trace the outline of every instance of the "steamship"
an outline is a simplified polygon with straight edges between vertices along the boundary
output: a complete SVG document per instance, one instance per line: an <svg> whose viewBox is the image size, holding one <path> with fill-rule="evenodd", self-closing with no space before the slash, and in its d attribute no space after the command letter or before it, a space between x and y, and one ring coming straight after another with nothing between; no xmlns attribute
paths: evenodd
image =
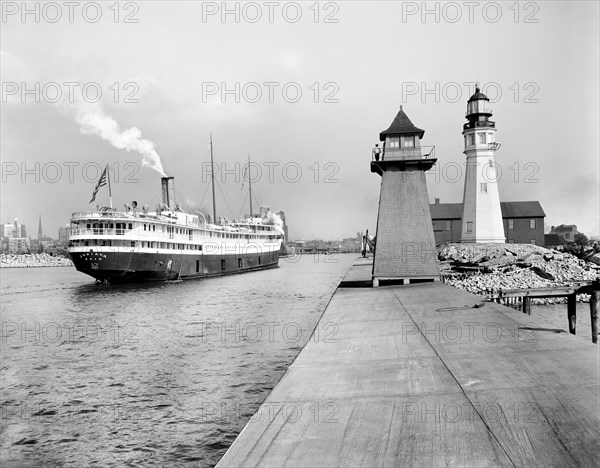
<svg viewBox="0 0 600 468"><path fill-rule="evenodd" d="M252 216L241 220L211 219L198 212L194 214L183 211L175 203L173 177L161 177L162 201L153 213L146 208L138 210L136 201L123 212L119 212L110 207L99 208L95 211L74 213L70 221L69 254L77 270L93 277L99 281L113 283L175 280L245 272L277 267L283 239L283 230L276 217L266 207L262 207L260 216Z"/></svg>

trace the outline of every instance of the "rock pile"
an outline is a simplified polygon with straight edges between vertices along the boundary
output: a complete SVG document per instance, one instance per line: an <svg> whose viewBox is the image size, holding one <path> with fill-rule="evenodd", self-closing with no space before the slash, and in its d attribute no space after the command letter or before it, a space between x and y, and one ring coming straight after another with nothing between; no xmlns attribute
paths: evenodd
<svg viewBox="0 0 600 468"><path fill-rule="evenodd" d="M579 281L591 281L600 279L600 265L582 260L570 254L528 244L448 244L439 249L439 258L446 283L463 290L480 295L488 295L496 293L501 289L530 288L538 288L556 286L566 286ZM535 299L536 303L545 303L564 302L564 299ZM588 300L589 296L579 295L578 300Z"/></svg>
<svg viewBox="0 0 600 468"><path fill-rule="evenodd" d="M40 267L72 267L73 265L72 261L67 258L59 256L52 256L46 253L37 253L33 254L0 254L0 267L5 268L17 268Z"/></svg>

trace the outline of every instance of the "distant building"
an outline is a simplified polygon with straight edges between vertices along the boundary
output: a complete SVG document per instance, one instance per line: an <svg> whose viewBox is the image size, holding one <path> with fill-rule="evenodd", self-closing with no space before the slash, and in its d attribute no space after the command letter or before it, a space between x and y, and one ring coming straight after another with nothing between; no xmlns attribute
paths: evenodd
<svg viewBox="0 0 600 468"><path fill-rule="evenodd" d="M504 232L507 243L524 243L545 246L544 231L544 223L545 213L538 201L522 201L520 202L500 202ZM438 198L430 207L436 244L456 243L461 242L463 203L440 203Z"/></svg>
<svg viewBox="0 0 600 468"><path fill-rule="evenodd" d="M0 224L0 237L5 238L23 238L27 237L25 224L18 224L17 220L11 223Z"/></svg>
<svg viewBox="0 0 600 468"><path fill-rule="evenodd" d="M557 226L552 226L551 229L550 234L556 234L562 242L560 243L567 243L571 242L571 243L575 242L575 237L578 232L576 225L563 225Z"/></svg>
<svg viewBox="0 0 600 468"><path fill-rule="evenodd" d="M69 240L69 224L64 225L66 226L60 227L59 226L58 237L58 243L61 245L67 245Z"/></svg>

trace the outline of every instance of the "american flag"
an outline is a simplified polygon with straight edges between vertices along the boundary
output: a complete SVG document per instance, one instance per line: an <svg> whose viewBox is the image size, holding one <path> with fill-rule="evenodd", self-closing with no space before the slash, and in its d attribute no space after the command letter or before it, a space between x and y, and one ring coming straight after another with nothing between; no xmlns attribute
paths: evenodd
<svg viewBox="0 0 600 468"><path fill-rule="evenodd" d="M107 165L101 175L96 185L91 199L89 203L91 203L95 201L96 195L100 187L105 186L107 183L107 173L108 165Z"/></svg>

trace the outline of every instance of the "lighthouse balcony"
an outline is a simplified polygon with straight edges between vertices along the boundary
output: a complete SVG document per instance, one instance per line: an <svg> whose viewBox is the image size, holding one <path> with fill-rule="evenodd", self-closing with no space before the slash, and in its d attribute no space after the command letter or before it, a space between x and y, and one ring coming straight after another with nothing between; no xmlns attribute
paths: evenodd
<svg viewBox="0 0 600 468"><path fill-rule="evenodd" d="M388 170L406 170L409 166L418 168L422 170L427 170L431 168L437 160L435 156L435 146L421 146L421 147L385 150L381 156L373 153L371 164L371 172L375 172L381 175Z"/></svg>
<svg viewBox="0 0 600 468"><path fill-rule="evenodd" d="M481 127L495 128L495 122L491 121L474 121L472 122L468 122L464 124L463 129L464 130Z"/></svg>
<svg viewBox="0 0 600 468"><path fill-rule="evenodd" d="M414 160L431 159L435 158L435 146L421 146L419 147L395 149L385 149L381 155L376 154L374 150L372 153L372 162L383 161L397 161Z"/></svg>

